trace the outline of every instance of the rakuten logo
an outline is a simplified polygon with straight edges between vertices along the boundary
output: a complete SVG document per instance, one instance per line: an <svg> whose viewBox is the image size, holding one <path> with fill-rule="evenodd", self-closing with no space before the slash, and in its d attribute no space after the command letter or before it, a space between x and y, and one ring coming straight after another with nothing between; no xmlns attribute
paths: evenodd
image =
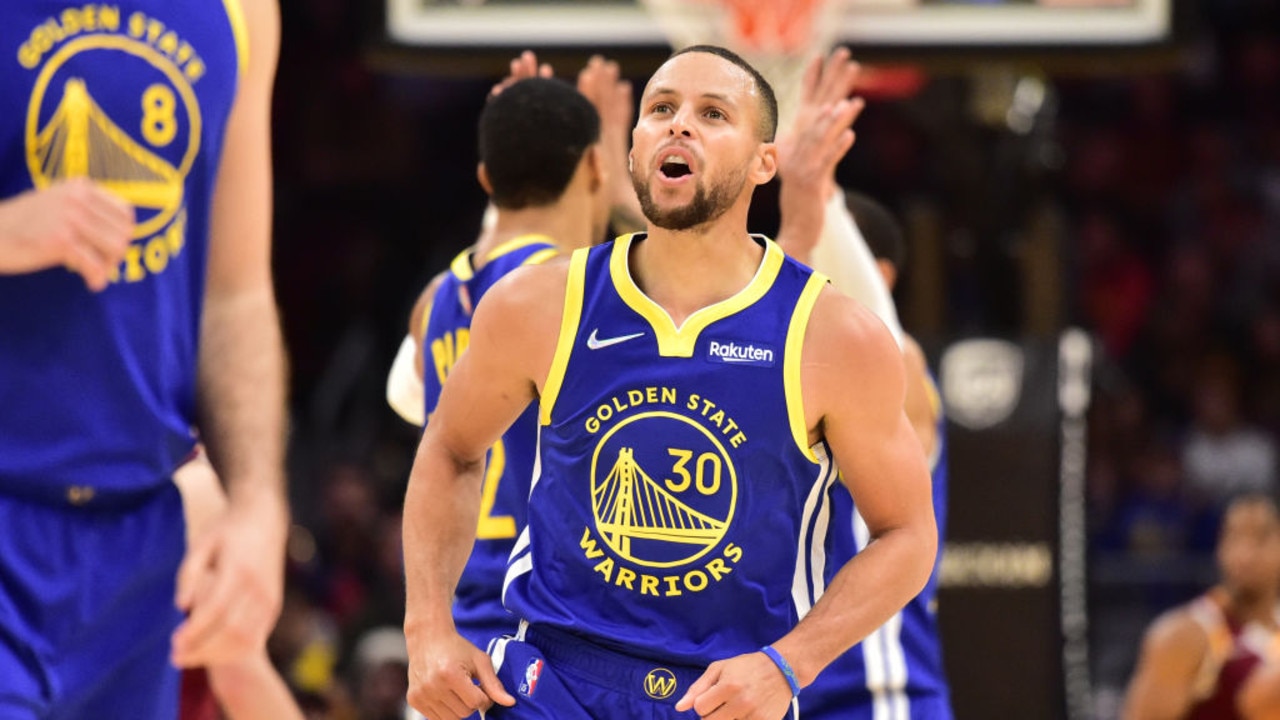
<svg viewBox="0 0 1280 720"><path fill-rule="evenodd" d="M724 342L714 340L710 342L708 361L717 362L763 366L772 366L775 361L775 351L769 347L752 344L741 344L730 341Z"/></svg>

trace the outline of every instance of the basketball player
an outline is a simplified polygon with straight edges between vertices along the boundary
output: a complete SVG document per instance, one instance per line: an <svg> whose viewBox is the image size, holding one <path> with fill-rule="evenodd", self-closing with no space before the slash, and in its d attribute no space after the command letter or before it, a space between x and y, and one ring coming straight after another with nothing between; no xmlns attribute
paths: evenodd
<svg viewBox="0 0 1280 720"><path fill-rule="evenodd" d="M1241 703L1241 691L1263 665L1276 662L1276 644L1280 637L1280 618L1277 614L1277 595L1280 584L1280 522L1274 502L1264 495L1249 495L1236 500L1227 508L1217 549L1220 583L1189 604L1169 611L1156 620L1147 631L1135 672L1128 689L1123 712L1125 720L1255 720L1274 717L1278 711L1274 686L1268 694L1265 684L1276 682L1261 675L1248 703Z"/></svg>
<svg viewBox="0 0 1280 720"><path fill-rule="evenodd" d="M507 274L523 266L536 265L603 239L610 205L600 146L601 121L591 103L574 87L557 79L529 78L511 84L486 104L479 122L479 179L497 211L493 227L470 249L459 255L436 289L426 317L422 353L426 362L425 407L429 418L436 407L445 378L467 346L473 310L491 286ZM478 646L516 630L516 620L501 607L502 580L517 534L524 527L529 484L533 473L537 430L536 406L531 405L492 448L487 459L476 542L455 593L454 620L462 635Z"/></svg>
<svg viewBox="0 0 1280 720"><path fill-rule="evenodd" d="M949 720L952 715L939 641L936 613L939 552L935 558L934 571L924 590L886 623L828 667L801 696L801 716L807 720L840 719L855 720ZM947 478L945 424L939 395L920 347L910 335L904 335L902 349L907 381L905 411L930 466L933 506L939 537L944 537L946 521ZM860 234L875 257L886 286L891 292L903 266L906 250L900 227L886 208L864 194L848 191L845 199ZM826 554L837 563L854 556L864 547L866 528L846 493L832 493L832 518Z"/></svg>
<svg viewBox="0 0 1280 720"><path fill-rule="evenodd" d="M648 82L633 135L632 175L650 230L574 254L569 263L528 267L495 285L473 320L469 348L455 365L419 450L406 500L407 635L410 649L410 704L434 720L461 718L483 707L492 718L689 717L777 719L794 712L795 697L823 667L885 621L925 585L936 542L923 457L902 410L904 387L899 352L881 323L767 240L746 234L746 217L753 190L776 172L776 104L768 84L743 60L721 48L697 46L673 55ZM538 455L526 529L518 538L507 575L503 601L523 621L517 636L494 642L492 660L456 632L450 612L452 594L473 542L486 450L535 398L539 403ZM873 542L824 588L821 547L826 491L842 475L867 520Z"/></svg>
<svg viewBox="0 0 1280 720"><path fill-rule="evenodd" d="M590 101L599 115L600 141L597 157L606 185L605 192L610 199L609 219L615 230L632 231L643 228L642 218L627 168L631 124L634 116L634 102L630 83L620 79L619 64L595 55L578 74L577 89ZM424 384L425 359L431 354L422 352L427 309L446 273L440 273L421 293L410 315L409 328L388 375L386 391L388 403L405 421L421 426L425 423ZM553 67L539 62L533 51L526 51L511 61L509 75L492 88L491 96L495 97L507 87L523 79L554 77ZM484 244L497 218L497 209L490 203L485 215L479 243ZM570 243L569 248L578 247L578 243Z"/></svg>
<svg viewBox="0 0 1280 720"><path fill-rule="evenodd" d="M178 708L178 666L223 665L259 652L280 608L287 511L283 495L283 359L270 273L270 99L279 35L278 9L271 0L126 0L105 4L18 1L0 4L0 94L8 111L0 114L0 308L0 516L0 716L7 718L174 718ZM196 424L226 485L229 503L195 544L186 548L181 501L171 476L194 446Z"/></svg>

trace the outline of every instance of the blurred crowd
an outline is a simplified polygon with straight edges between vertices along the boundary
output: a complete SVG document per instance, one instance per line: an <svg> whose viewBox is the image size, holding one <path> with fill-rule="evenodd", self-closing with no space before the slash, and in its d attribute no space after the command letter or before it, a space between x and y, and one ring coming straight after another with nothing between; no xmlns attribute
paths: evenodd
<svg viewBox="0 0 1280 720"><path fill-rule="evenodd" d="M985 79L937 72L911 97L876 97L859 124L859 143L840 171L840 180L885 201L904 218L913 252L899 294L905 323L931 349L962 335L1037 336L1071 323L1091 329L1103 351L1090 418L1089 505L1096 669L1101 686L1123 686L1142 627L1154 613L1188 597L1212 581L1210 553L1224 501L1244 490L1276 493L1280 411L1280 35L1269 2L1204 2L1178 46L1131 72L1093 75L1075 70ZM276 96L276 273L292 366L293 416L290 468L296 523L290 542L286 607L269 649L313 718L398 719L405 686L399 506L418 434L384 405L383 382L417 291L475 236L485 200L474 178L475 121L493 77L454 78L408 73L368 52L365 8L350 0L284 0L284 43ZM1022 123L1012 105L994 114L986 107L1023 81L1047 90ZM777 220L766 207L757 215L758 230L772 232ZM639 81L649 68L623 68Z"/></svg>

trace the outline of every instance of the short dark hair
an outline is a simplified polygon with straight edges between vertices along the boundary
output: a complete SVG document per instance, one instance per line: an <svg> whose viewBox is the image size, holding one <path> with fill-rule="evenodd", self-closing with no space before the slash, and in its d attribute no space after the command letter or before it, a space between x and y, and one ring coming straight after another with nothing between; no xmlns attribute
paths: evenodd
<svg viewBox="0 0 1280 720"><path fill-rule="evenodd" d="M669 59L685 54L696 52L710 54L723 58L747 72L753 79L760 96L760 112L761 120L759 130L761 138L766 142L773 142L776 136L778 121L778 106L775 92L769 83L759 71L739 55L723 47L703 44L686 47L673 53Z"/></svg>
<svg viewBox="0 0 1280 720"><path fill-rule="evenodd" d="M500 209L518 209L548 205L558 200L568 186L584 154L600 138L600 119L593 105L571 85L561 80L549 78L530 78L516 82L488 101L479 118L479 154L489 179L493 204Z"/></svg>
<svg viewBox="0 0 1280 720"><path fill-rule="evenodd" d="M857 227L875 258L889 262L900 273L906 264L907 249L902 228L891 212L884 206L867 195L848 189L845 193L846 204Z"/></svg>

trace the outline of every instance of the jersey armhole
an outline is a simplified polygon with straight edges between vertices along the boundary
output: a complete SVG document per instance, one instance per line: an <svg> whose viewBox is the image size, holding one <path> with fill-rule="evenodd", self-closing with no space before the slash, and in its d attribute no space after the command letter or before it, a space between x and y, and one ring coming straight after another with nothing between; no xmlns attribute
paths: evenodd
<svg viewBox="0 0 1280 720"><path fill-rule="evenodd" d="M783 372L785 397L789 423L794 441L803 454L813 463L818 464L819 459L808 442L808 429L805 417L801 378L801 357L807 328L813 307L820 293L830 279L815 271L808 280L797 302L789 324L785 343Z"/></svg>
<svg viewBox="0 0 1280 720"><path fill-rule="evenodd" d="M554 356L539 401L539 421L541 425L550 425L551 415L562 384L577 335L583 306L586 266L590 250L585 248L574 252L570 259L561 324Z"/></svg>

